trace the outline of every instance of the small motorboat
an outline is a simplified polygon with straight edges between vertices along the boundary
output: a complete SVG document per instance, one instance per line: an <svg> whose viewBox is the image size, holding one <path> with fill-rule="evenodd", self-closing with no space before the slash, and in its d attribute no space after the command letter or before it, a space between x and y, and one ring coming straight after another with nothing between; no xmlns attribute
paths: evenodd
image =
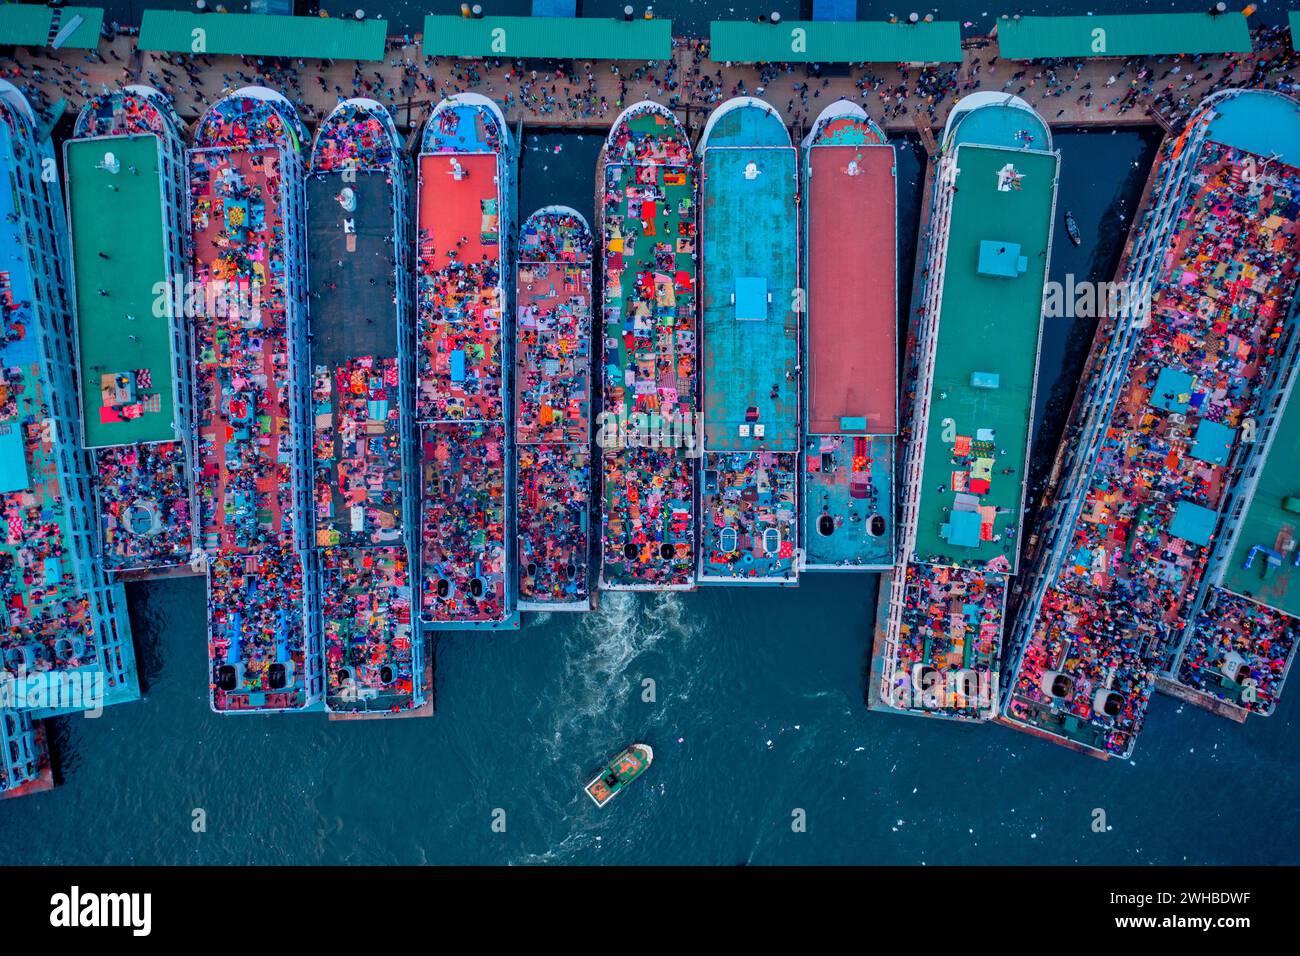
<svg viewBox="0 0 1300 956"><path fill-rule="evenodd" d="M1081 235L1079 227L1072 213L1068 209L1065 213L1065 227L1068 236L1073 245L1077 247L1081 245Z"/></svg>
<svg viewBox="0 0 1300 956"><path fill-rule="evenodd" d="M613 759L609 763L584 789L597 805L602 807L647 769L653 760L653 752L650 746L640 743L634 743Z"/></svg>

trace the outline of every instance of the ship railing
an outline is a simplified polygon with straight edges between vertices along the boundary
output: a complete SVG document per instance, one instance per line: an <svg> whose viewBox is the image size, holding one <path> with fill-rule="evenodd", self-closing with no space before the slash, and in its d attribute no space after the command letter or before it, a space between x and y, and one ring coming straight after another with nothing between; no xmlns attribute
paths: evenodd
<svg viewBox="0 0 1300 956"><path fill-rule="evenodd" d="M950 233L953 196L940 180L933 183L931 223L925 249L927 276L922 301L922 313L916 317L913 350L916 364L911 411L912 432L905 447L902 472L904 488L900 503L901 532L896 569L890 576L890 594L884 648L882 652L881 699L893 707L893 682L898 666L898 646L905 602L907 569L913 558L919 517L925 443L928 438L928 423L941 312L943 284L946 270L948 238Z"/></svg>
<svg viewBox="0 0 1300 956"><path fill-rule="evenodd" d="M1212 589L1221 586L1240 538L1242 521L1256 494L1260 479L1269 459L1281 420L1294 394L1296 380L1300 375L1300 336L1296 328L1297 315L1300 310L1300 297L1294 297L1290 306L1288 322L1290 328L1286 345L1277 350L1277 359L1271 366L1268 385L1260 399L1256 427L1262 437L1249 445L1238 441L1225 468L1226 473L1233 475L1232 489L1223 509L1223 517L1216 534L1216 541L1186 617L1187 623L1174 648L1168 650L1161 664L1164 671L1176 680L1188 643L1196 631L1196 621ZM1259 600L1260 605L1269 606L1268 600Z"/></svg>
<svg viewBox="0 0 1300 956"><path fill-rule="evenodd" d="M95 488L90 455L85 452L75 383L75 336L68 275L64 271L70 261L70 242L62 209L59 182L47 182L38 170L57 167L49 141L38 143L28 129L14 132L24 140L26 160L18 156L10 165L15 209L28 230L29 250L26 260L30 276L44 400L48 409L54 440L53 454L67 518L63 543L78 586L89 602L93 647L107 685L106 705L139 698L129 618L125 614L125 593L121 586L110 582L98 557L98 520L92 512Z"/></svg>

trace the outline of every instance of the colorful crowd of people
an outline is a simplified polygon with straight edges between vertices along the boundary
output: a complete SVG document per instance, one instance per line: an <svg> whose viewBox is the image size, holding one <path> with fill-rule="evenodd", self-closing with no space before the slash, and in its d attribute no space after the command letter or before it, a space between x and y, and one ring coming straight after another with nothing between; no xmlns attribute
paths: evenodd
<svg viewBox="0 0 1300 956"><path fill-rule="evenodd" d="M796 571L798 454L791 452L759 452L711 452L705 457L703 486L701 490L701 543L706 559L700 573L706 577L742 581L793 581Z"/></svg>
<svg viewBox="0 0 1300 956"><path fill-rule="evenodd" d="M105 565L114 571L179 565L189 560L193 546L190 475L184 445L179 441L107 447L96 450L94 459L102 530L101 540Z"/></svg>
<svg viewBox="0 0 1300 956"><path fill-rule="evenodd" d="M990 571L909 562L906 567L902 599L902 621L892 688L894 706L962 712L989 706L989 702L970 697L968 684L954 679L955 673L963 671L977 675L977 681L998 672L1008 580L1007 575Z"/></svg>
<svg viewBox="0 0 1300 956"><path fill-rule="evenodd" d="M422 490L421 495L421 538L423 575L421 604L423 619L433 624L503 622L507 614L506 549L506 429L502 422L446 422L421 425Z"/></svg>
<svg viewBox="0 0 1300 956"><path fill-rule="evenodd" d="M620 436L603 442L604 506L602 511L605 578L612 585L681 586L690 582L694 564L693 463L684 447L631 447L638 422L669 420L694 424L697 353L695 310L696 241L695 222L696 179L686 134L669 112L652 104L632 108L610 133L606 143L602 201L604 236L604 430L616 427Z"/></svg>
<svg viewBox="0 0 1300 956"><path fill-rule="evenodd" d="M411 556L407 547L408 493L416 483L405 480L403 449L409 423L402 412L404 388L401 354L405 301L399 301L398 258L392 237L401 234L399 208L408 179L398 161L396 135L387 116L369 105L347 102L335 109L319 129L311 157L308 218L312 288L310 295L314 485L314 543L320 550L320 594L327 706L333 713L400 713L414 708L425 675L415 673L418 626L413 621Z"/></svg>
<svg viewBox="0 0 1300 956"><path fill-rule="evenodd" d="M400 712L411 708L416 681L425 677L413 673L412 641L418 638L418 627L413 630L410 569L405 547L325 548L321 557L323 638L326 662L327 696L332 711Z"/></svg>
<svg viewBox="0 0 1300 956"><path fill-rule="evenodd" d="M435 625L504 625L510 615L510 584L506 578L507 477L508 465L504 355L502 189L509 176L507 136L493 110L481 103L448 101L441 104L425 127L421 151L416 274L416 416L420 425L421 497L421 618Z"/></svg>
<svg viewBox="0 0 1300 956"><path fill-rule="evenodd" d="M0 668L33 672L94 662L96 650L86 599L82 595L65 545L70 522L69 505L61 486L58 463L44 433L46 395L39 379L30 373L38 363L34 340L27 337L32 305L21 292L16 296L9 271L0 267L0 310L3 314L3 336L0 340L0 355L5 371L0 387L0 435L9 436L6 455L26 456L26 461L7 463L23 470L24 485L0 493L4 535L0 548L0 592L6 600L3 615L6 625L0 633Z"/></svg>
<svg viewBox="0 0 1300 956"><path fill-rule="evenodd" d="M1296 284L1300 171L1277 160L1268 162L1208 140L1193 157L1188 197L1169 246L1154 253L1167 257L1152 294L1149 319L1136 333L1099 455L1082 466L1090 469L1078 520L1062 532L1070 535L1069 553L1050 580L1014 688L1011 714L1028 722L1066 720L1117 753L1125 753L1141 726L1159 662L1181 638L1212 547L1221 506L1232 483L1230 453L1254 413L1274 358ZM1173 166L1187 142L1175 139L1159 161Z"/></svg>
<svg viewBox="0 0 1300 956"><path fill-rule="evenodd" d="M1219 590L1197 616L1178 663L1177 680L1188 686L1256 713L1270 714L1275 707L1291 660L1300 637L1300 619L1242 596Z"/></svg>
<svg viewBox="0 0 1300 956"><path fill-rule="evenodd" d="M215 707L224 709L296 706L305 692L304 566L295 537L294 443L304 440L293 428L291 348L288 324L290 249L284 206L287 190L284 150L297 149L298 136L271 101L232 96L213 106L201 120L190 162L191 262L195 282L205 287L235 292L221 297L222 307L195 317L200 527L209 562L208 616Z"/></svg>
<svg viewBox="0 0 1300 956"><path fill-rule="evenodd" d="M515 425L520 598L524 603L584 605L589 600L588 547L591 465L589 445L591 434L592 278L592 232L584 220L569 209L545 209L531 215L521 228L517 279Z"/></svg>

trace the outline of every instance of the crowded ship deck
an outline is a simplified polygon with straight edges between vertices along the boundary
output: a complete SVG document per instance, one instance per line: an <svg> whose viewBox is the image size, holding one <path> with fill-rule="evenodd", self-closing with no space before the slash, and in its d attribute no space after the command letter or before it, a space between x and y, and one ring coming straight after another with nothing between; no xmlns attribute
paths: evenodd
<svg viewBox="0 0 1300 956"><path fill-rule="evenodd" d="M1049 262L1059 159L1046 124L1028 105L1014 97L979 94L965 98L951 113L932 182L929 234L909 356L910 421L904 463L902 567L892 575L881 697L888 706L934 716L989 719L997 712L989 692L1000 661L1005 578L1016 572L1042 319L1044 286Z"/></svg>
<svg viewBox="0 0 1300 956"><path fill-rule="evenodd" d="M110 582L96 556L94 493L89 460L82 449L75 386L75 343L61 255L66 242L57 178L47 174L57 167L49 137L19 90L0 80L0 367L0 507L5 525L0 560L0 706L28 751L36 742L30 720L139 698L134 651L123 588ZM26 696L28 678L37 681L36 697Z"/></svg>
<svg viewBox="0 0 1300 956"><path fill-rule="evenodd" d="M896 170L895 150L878 126L855 104L844 99L825 108L804 141L804 216L807 329L804 365L806 400L801 519L802 568L809 570L866 570L892 567L894 557L893 470L898 398Z"/></svg>
<svg viewBox="0 0 1300 956"><path fill-rule="evenodd" d="M184 318L188 291L184 288L183 149L178 120L161 93L145 87L132 87L92 98L78 117L73 137L64 148L78 350L83 437L95 463L102 555L109 571L133 571L180 565L188 561L194 546L195 508L190 470L190 345Z"/></svg>
<svg viewBox="0 0 1300 956"><path fill-rule="evenodd" d="M699 345L704 439L700 493L699 579L700 583L789 584L797 583L797 492L800 415L799 389L800 307L798 250L799 214L796 151L777 111L759 99L740 97L724 102L710 116L701 139L700 205L702 326Z"/></svg>
<svg viewBox="0 0 1300 956"><path fill-rule="evenodd" d="M686 589L694 585L694 482L696 343L696 173L687 135L672 113L663 106L649 101L628 108L616 119L606 141L598 174L603 256L603 407L600 422L602 469L602 586L609 589Z"/></svg>
<svg viewBox="0 0 1300 956"><path fill-rule="evenodd" d="M1229 93L1211 104L1165 147L1156 175L1160 199L1143 223L1125 280L1136 293L1119 313L1107 351L1092 380L1083 384L1089 411L1066 435L1072 454L1049 525L1041 567L1017 620L1017 649L1003 714L1012 722L1105 755L1130 756L1142 725L1159 664L1187 629L1219 529L1221 513L1235 485L1239 451L1252 441L1282 354L1293 355L1297 247L1300 239L1300 106L1274 93ZM1237 642L1272 652L1273 642L1245 619L1243 604L1220 599L1214 626L1183 661L1202 668L1211 647Z"/></svg>
<svg viewBox="0 0 1300 956"><path fill-rule="evenodd" d="M1215 581L1204 604L1189 625L1172 670L1175 680L1192 690L1263 716L1273 713L1300 639L1300 540L1295 533L1300 520L1300 490L1295 479L1295 464L1300 458L1300 396L1294 389L1300 366L1288 355L1290 370L1280 369L1284 382L1279 394L1277 417L1265 440L1255 442L1255 459L1242 462L1243 499L1219 540L1207 577ZM1292 351L1297 338L1292 330Z"/></svg>
<svg viewBox="0 0 1300 956"><path fill-rule="evenodd" d="M586 221L569 207L547 207L532 214L521 227L517 267L515 417L520 606L522 610L588 610L591 602L589 566L591 487L592 233Z"/></svg>
<svg viewBox="0 0 1300 956"><path fill-rule="evenodd" d="M201 117L189 157L192 273L205 307L196 319L199 497L203 546L208 558L209 657L212 669L212 707L219 712L299 710L316 705L321 693L319 631L314 585L307 567L306 521L310 502L305 452L311 448L307 424L303 290L303 130L288 101L269 91L245 88L218 101Z"/></svg>
<svg viewBox="0 0 1300 956"><path fill-rule="evenodd" d="M423 643L413 617L412 530L416 496L412 450L413 344L406 314L411 302L408 189L410 181L398 134L386 109L372 100L351 100L342 102L318 128L307 179L310 354L312 377L314 546L319 550L320 592L327 709L336 714L367 715L403 714L423 706L426 694Z"/></svg>
<svg viewBox="0 0 1300 956"><path fill-rule="evenodd" d="M506 539L512 516L510 434L506 413L510 344L502 327L507 303L503 270L508 267L514 180L514 146L499 109L488 99L471 93L440 102L425 125L418 168L416 328L416 416L419 423L421 485L421 619L438 629L514 627L518 624L512 576L513 558Z"/></svg>

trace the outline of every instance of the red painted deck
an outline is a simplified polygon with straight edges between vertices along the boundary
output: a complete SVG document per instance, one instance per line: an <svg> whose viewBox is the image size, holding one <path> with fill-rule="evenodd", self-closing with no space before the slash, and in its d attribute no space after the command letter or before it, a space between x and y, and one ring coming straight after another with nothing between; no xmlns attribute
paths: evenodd
<svg viewBox="0 0 1300 956"><path fill-rule="evenodd" d="M891 434L897 430L896 198L893 173L894 153L888 146L818 146L810 150L812 171L809 193L809 428L812 433L838 433L842 417L865 417L868 433ZM851 161L856 161L861 171L857 176L847 173Z"/></svg>
<svg viewBox="0 0 1300 956"><path fill-rule="evenodd" d="M498 200L498 156L494 154L421 155L418 208L417 369L417 420L498 420L502 418L502 318L498 296L501 242ZM464 354L464 380L454 381L451 364L453 352ZM459 181L451 173L457 163L465 173Z"/></svg>

